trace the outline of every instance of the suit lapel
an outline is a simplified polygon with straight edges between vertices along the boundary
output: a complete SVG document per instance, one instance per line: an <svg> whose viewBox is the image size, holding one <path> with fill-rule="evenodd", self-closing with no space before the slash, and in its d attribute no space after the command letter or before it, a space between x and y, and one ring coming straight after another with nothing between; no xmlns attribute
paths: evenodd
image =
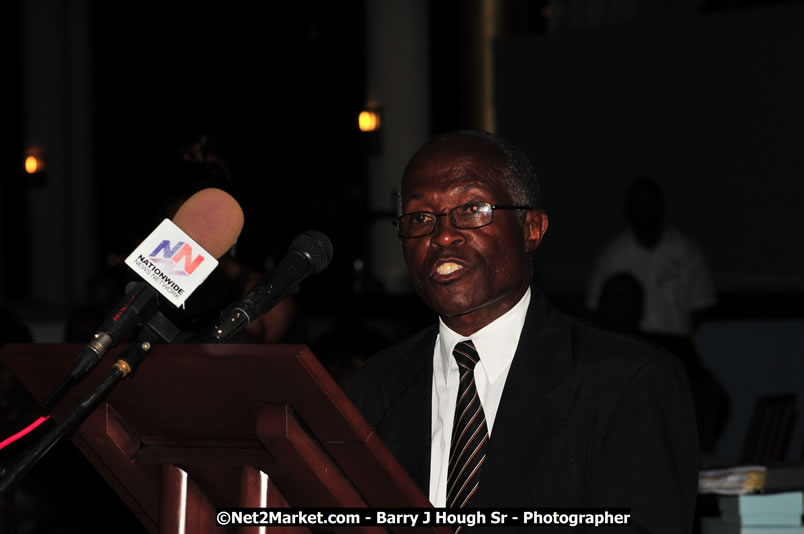
<svg viewBox="0 0 804 534"><path fill-rule="evenodd" d="M492 432L484 468L477 495L473 498L472 507L500 505L500 495L509 496L507 505L514 505L510 497L520 495L523 499L532 492L532 487L512 488L514 480L524 484L536 477L549 460L551 448L560 435L565 413L572 402L572 357L569 328L565 317L555 309L537 288L532 288L532 296L522 334L506 382Z"/></svg>
<svg viewBox="0 0 804 534"><path fill-rule="evenodd" d="M431 443L432 381L433 374L432 363L434 347L438 330L434 327L402 355L396 367L398 371L386 388L384 401L387 409L385 414L377 426L377 430L396 458L426 495L429 494Z"/></svg>

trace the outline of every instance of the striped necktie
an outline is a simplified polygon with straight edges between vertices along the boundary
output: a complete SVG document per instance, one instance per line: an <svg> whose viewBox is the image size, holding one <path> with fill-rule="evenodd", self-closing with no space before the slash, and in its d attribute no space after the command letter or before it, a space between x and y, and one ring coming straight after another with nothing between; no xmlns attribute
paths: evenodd
<svg viewBox="0 0 804 534"><path fill-rule="evenodd" d="M459 368L460 378L449 458L446 503L448 507L459 508L466 506L470 499L476 492L485 457L489 437L485 414L478 395L473 370L480 357L470 339L457 344L453 352Z"/></svg>

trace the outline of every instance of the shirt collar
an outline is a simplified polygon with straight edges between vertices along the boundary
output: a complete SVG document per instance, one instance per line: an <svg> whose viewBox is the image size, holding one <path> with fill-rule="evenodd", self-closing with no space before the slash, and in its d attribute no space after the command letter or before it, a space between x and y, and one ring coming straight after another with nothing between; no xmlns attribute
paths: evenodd
<svg viewBox="0 0 804 534"><path fill-rule="evenodd" d="M439 343L441 358L440 363L443 377L448 376L448 372L451 365L457 366L452 355L455 345L459 342L470 338L477 349L484 370L490 383L494 383L511 363L514 357L526 316L531 297L531 290L529 286L527 291L516 305L494 321L477 331L468 338L453 331L439 318Z"/></svg>

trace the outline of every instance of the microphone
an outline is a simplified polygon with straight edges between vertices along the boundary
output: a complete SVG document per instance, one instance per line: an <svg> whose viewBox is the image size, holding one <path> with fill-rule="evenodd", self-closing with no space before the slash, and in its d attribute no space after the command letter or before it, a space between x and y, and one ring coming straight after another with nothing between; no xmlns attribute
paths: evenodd
<svg viewBox="0 0 804 534"><path fill-rule="evenodd" d="M322 232L308 231L296 236L291 243L288 252L278 265L275 270L262 278L245 297L222 312L218 322L206 336L200 338L201 342L223 343L257 317L268 311L281 301L289 291L310 275L319 273L328 267L332 259L333 249L331 241Z"/></svg>
<svg viewBox="0 0 804 534"><path fill-rule="evenodd" d="M107 351L116 345L137 326L158 313L158 292L146 280L128 284L126 295L100 325L92 340L81 350L64 382L48 396L44 404L48 409L61 397L69 386L83 377L99 362ZM216 259L226 253L235 243L243 227L244 217L241 207L231 195L217 188L207 188L196 193L183 203L173 218L173 223L204 250ZM158 271L159 259L151 259L150 263L155 265L154 271ZM192 290L188 289L182 296L185 300ZM171 251L182 253L177 244ZM192 259L192 251L184 254ZM191 262L191 269L196 269Z"/></svg>
<svg viewBox="0 0 804 534"><path fill-rule="evenodd" d="M86 418L119 381L131 374L150 352L154 343L175 341L180 331L158 309L158 292L176 306L181 305L217 266L217 259L234 245L242 229L244 216L239 204L231 196L219 189L210 188L197 192L181 206L172 222L166 218L129 256L125 263L144 278L144 282L134 283L114 313L105 319L92 342L82 350L69 373L45 401L46 408L50 409L74 383L96 366L106 351L117 343L135 326L142 324L142 329L138 337L127 349L109 372L90 394L79 402L68 415L26 450L21 459L8 469L0 469L0 496L13 486L64 436L73 432Z"/></svg>

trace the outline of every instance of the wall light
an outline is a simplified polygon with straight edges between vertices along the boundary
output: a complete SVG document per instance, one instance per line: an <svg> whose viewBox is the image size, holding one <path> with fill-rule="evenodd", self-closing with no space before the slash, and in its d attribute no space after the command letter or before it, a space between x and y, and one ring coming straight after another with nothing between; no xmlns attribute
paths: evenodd
<svg viewBox="0 0 804 534"><path fill-rule="evenodd" d="M43 152L40 147L28 147L25 151L23 162L23 170L27 178L26 181L29 187L45 187L47 175L46 171L47 165L46 159Z"/></svg>
<svg viewBox="0 0 804 534"><path fill-rule="evenodd" d="M44 172L46 165L45 159L41 155L37 154L29 154L25 156L24 165L24 169L27 174L31 175L39 173Z"/></svg>
<svg viewBox="0 0 804 534"><path fill-rule="evenodd" d="M359 113L358 122L359 127L362 132L375 132L379 130L381 125L381 119L379 111L375 110L365 110Z"/></svg>

